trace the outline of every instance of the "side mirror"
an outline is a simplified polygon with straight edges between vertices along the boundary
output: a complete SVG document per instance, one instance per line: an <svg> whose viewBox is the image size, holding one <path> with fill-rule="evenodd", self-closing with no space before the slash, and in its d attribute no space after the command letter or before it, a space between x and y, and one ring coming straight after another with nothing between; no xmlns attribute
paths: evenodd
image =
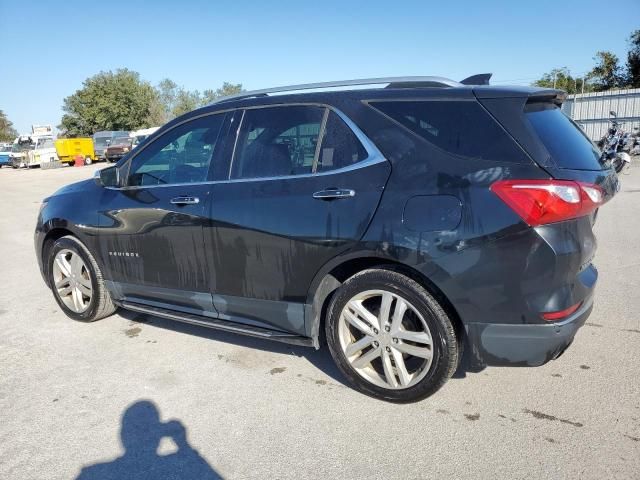
<svg viewBox="0 0 640 480"><path fill-rule="evenodd" d="M94 177L97 184L106 187L120 187L119 176L119 172L118 167L114 165L100 170L95 172Z"/></svg>

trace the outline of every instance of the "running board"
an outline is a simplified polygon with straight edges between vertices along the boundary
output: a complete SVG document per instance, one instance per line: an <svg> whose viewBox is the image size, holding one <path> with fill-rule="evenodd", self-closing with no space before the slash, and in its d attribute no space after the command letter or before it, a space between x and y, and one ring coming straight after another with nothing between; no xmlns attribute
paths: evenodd
<svg viewBox="0 0 640 480"><path fill-rule="evenodd" d="M122 308L140 313L152 315L181 322L218 330L281 342L290 344L313 347L313 340L310 338L284 332L276 331L254 326L242 324L236 322L228 321L160 308L122 300L119 304Z"/></svg>

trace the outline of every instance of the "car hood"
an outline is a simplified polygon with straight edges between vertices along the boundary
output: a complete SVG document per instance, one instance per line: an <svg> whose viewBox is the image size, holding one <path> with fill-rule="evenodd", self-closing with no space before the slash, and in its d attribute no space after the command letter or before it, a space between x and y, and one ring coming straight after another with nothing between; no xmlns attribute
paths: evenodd
<svg viewBox="0 0 640 480"><path fill-rule="evenodd" d="M47 202L50 198L78 192L83 192L89 190L91 186L95 183L93 179L88 179L69 184L61 188L45 199Z"/></svg>

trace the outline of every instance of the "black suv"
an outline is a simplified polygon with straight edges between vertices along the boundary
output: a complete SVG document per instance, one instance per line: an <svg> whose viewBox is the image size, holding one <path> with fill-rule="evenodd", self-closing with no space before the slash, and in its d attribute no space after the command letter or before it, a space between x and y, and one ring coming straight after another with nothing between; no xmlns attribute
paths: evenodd
<svg viewBox="0 0 640 480"><path fill-rule="evenodd" d="M597 273L591 262L597 245L592 230L598 208L618 191L618 178L593 144L560 109L565 93L549 89L488 86L487 76L475 76L460 83L436 77L412 77L297 86L289 88L248 92L215 103L172 120L113 166L101 170L96 178L69 185L43 201L34 238L42 274L63 311L74 320L93 321L112 314L117 307L208 327L317 348L326 343L341 372L362 392L388 401L414 401L435 393L456 370L465 351L465 368L478 370L488 365L538 366L561 355L591 312ZM386 87L344 90L333 88L367 83Z"/></svg>

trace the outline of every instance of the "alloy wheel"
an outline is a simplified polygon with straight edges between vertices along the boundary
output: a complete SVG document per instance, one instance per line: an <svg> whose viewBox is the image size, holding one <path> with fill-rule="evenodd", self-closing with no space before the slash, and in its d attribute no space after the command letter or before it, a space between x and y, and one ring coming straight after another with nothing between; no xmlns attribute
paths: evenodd
<svg viewBox="0 0 640 480"><path fill-rule="evenodd" d="M82 258L74 251L67 249L63 249L56 254L53 264L53 278L55 286L55 291L64 304L72 311L76 313L82 313L88 309L90 304L93 293L92 284L90 274Z"/></svg>
<svg viewBox="0 0 640 480"><path fill-rule="evenodd" d="M408 300L394 293L383 290L367 290L356 295L347 302L340 315L338 330L339 339L342 350L350 365L361 377L378 386L389 389L403 389L411 387L421 381L428 374L433 358L433 342L431 332L424 318Z"/></svg>

